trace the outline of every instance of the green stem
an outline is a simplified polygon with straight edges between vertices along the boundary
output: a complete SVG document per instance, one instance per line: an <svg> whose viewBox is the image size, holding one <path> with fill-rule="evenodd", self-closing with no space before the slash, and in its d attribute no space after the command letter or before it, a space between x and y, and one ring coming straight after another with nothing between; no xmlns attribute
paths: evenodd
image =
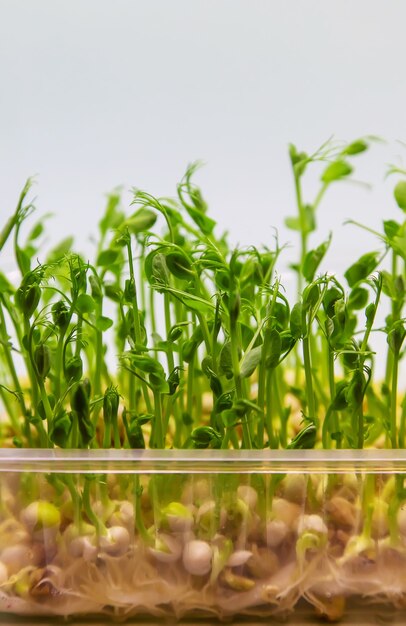
<svg viewBox="0 0 406 626"><path fill-rule="evenodd" d="M335 389L334 359L334 353L332 349L328 346L328 370L329 386L330 398L332 401L335 397L336 390ZM338 432L339 427L338 420L337 411L333 410L331 419L334 432ZM336 447L340 446L339 440L336 441Z"/></svg>
<svg viewBox="0 0 406 626"><path fill-rule="evenodd" d="M16 435L21 435L21 430L16 417L14 413L14 410L9 400L9 395L7 391L0 385L0 397L6 411L7 417L9 417L13 430ZM2 425L0 421L0 429ZM2 437L0 436L0 442ZM1 448L1 443L0 446Z"/></svg>
<svg viewBox="0 0 406 626"><path fill-rule="evenodd" d="M399 356L399 352L397 350L394 354L392 371L391 394L390 410L391 420L391 442L392 448L398 448L397 427L397 397L398 375Z"/></svg>
<svg viewBox="0 0 406 626"><path fill-rule="evenodd" d="M271 317L275 304L279 287L279 282L277 281L273 291L272 298L267 307L266 314L268 320L265 325L261 357L258 369L258 393L257 402L259 407L262 411L262 415L265 415L265 396L268 388L266 382L267 378L266 363L266 359L269 351L271 327ZM257 439L257 446L261 449L264 445L264 418L260 415L258 420ZM270 444L272 440L271 435L268 427L268 435L270 439Z"/></svg>
<svg viewBox="0 0 406 626"><path fill-rule="evenodd" d="M168 337L171 327L171 318L170 301L170 297L168 293L164 293L164 306L165 322L166 336ZM175 367L173 351L172 347L171 342L168 342L166 353L169 373L171 373Z"/></svg>
<svg viewBox="0 0 406 626"><path fill-rule="evenodd" d="M389 389L392 376L392 372L394 356L392 350L388 350L387 353L386 365L385 378L385 382L388 389ZM391 300L391 309L392 323L398 319L399 317L398 305L392 297ZM393 280L397 279L396 278L397 272L397 257L396 253L392 250L392 254L391 275ZM388 400L389 402L389 395Z"/></svg>
<svg viewBox="0 0 406 626"><path fill-rule="evenodd" d="M230 322L230 330L231 352L232 363L237 400L243 399L243 391L240 373L240 369L238 347L238 337L236 324L232 319ZM247 415L245 414L242 418L242 429L243 433L242 440L242 447L248 449L252 449L252 445L250 431L248 425Z"/></svg>
<svg viewBox="0 0 406 626"><path fill-rule="evenodd" d="M83 504L85 512L89 520L94 526L96 530L97 540L101 535L105 535L107 531L103 523L98 516L94 513L90 498L90 480L85 477L83 492Z"/></svg>
<svg viewBox="0 0 406 626"><path fill-rule="evenodd" d="M32 359L31 346L30 344L28 351L24 348L25 359L29 378L30 383L30 387L32 399L32 403L35 408L38 404L38 386ZM29 342L31 332L30 326L29 321L25 316L24 321L24 328L25 336Z"/></svg>
<svg viewBox="0 0 406 626"><path fill-rule="evenodd" d="M165 439L163 431L163 421L161 399L161 395L160 391L154 388L153 392L154 398L154 421L155 425L154 432L154 439L152 443L154 448L163 449L165 448Z"/></svg>
<svg viewBox="0 0 406 626"><path fill-rule="evenodd" d="M25 419L27 415L27 409L25 405L22 389L19 380L15 367L10 348L8 346L9 339L6 327L6 322L2 306L0 305L0 326L2 343L7 365L13 382L14 388L17 394L22 413ZM12 426L17 429L17 433L21 432L17 422ZM13 419L14 416L12 411L9 418Z"/></svg>
<svg viewBox="0 0 406 626"><path fill-rule="evenodd" d="M61 396L61 383L63 364L64 342L65 332L61 330L60 334L58 337L57 347L55 355L55 368L54 381L55 397L58 398Z"/></svg>
<svg viewBox="0 0 406 626"><path fill-rule="evenodd" d="M283 407L281 399L286 396L286 391L284 388L284 383L281 370L275 367L274 371L272 384L274 401L274 414L278 415L280 419L280 430L279 439L281 444L284 449L287 445L287 422L289 414ZM279 444L278 438L276 434L274 434L273 448L278 448Z"/></svg>
<svg viewBox="0 0 406 626"><path fill-rule="evenodd" d="M94 391L95 397L99 397L102 393L101 386L101 376L103 360L103 339L101 330L96 330L96 344L95 359L94 382ZM101 317L102 315L102 299L97 303L97 314ZM95 412L98 414L98 411Z"/></svg>
<svg viewBox="0 0 406 626"><path fill-rule="evenodd" d="M270 448L274 448L274 438L272 412L273 414L272 397L272 388L273 370L271 369L266 371L266 398L265 417L267 433L268 433L269 445Z"/></svg>
<svg viewBox="0 0 406 626"><path fill-rule="evenodd" d="M294 177L296 200L299 217L300 229L301 250L300 251L300 262L298 270L298 293L301 294L303 289L303 285L302 270L304 259L306 255L307 251L307 236L305 219L304 208L302 200L302 194L300 180L300 178L295 171L294 173Z"/></svg>
<svg viewBox="0 0 406 626"><path fill-rule="evenodd" d="M81 315L78 315L78 319L76 329L76 339L75 352L75 356L80 357L80 353L82 349L83 341L82 343L83 325L83 319Z"/></svg>
<svg viewBox="0 0 406 626"><path fill-rule="evenodd" d="M130 235L128 235L127 249L127 253L129 265L130 280L132 281L133 289L133 294L131 306L134 326L135 339L137 344L141 345L142 342L141 329L137 297L137 290L135 278L135 274L133 261L131 241ZM152 407L147 387L145 383L141 382L142 391L148 412L152 412Z"/></svg>
<svg viewBox="0 0 406 626"><path fill-rule="evenodd" d="M139 535L144 543L149 546L152 546L154 542L152 537L148 532L144 524L142 515L141 498L143 489L140 483L139 475L137 473L134 477L134 489L135 511L135 524L138 531Z"/></svg>
<svg viewBox="0 0 406 626"><path fill-rule="evenodd" d="M403 400L401 404L402 410L400 418L399 440L399 448L404 448L405 446L406 423L406 393L403 398Z"/></svg>
<svg viewBox="0 0 406 626"><path fill-rule="evenodd" d="M305 378L305 382L307 402L308 417L311 419L316 419L316 412L314 392L313 386L312 375L312 370L309 340L307 336L305 336L302 341L303 349L303 355Z"/></svg>
<svg viewBox="0 0 406 626"><path fill-rule="evenodd" d="M191 360L188 365L187 378L187 389L186 408L186 412L190 419L193 420L194 414L193 408L194 394L194 389L195 379L194 381L195 361L196 357L194 354ZM191 430L191 426L187 426L187 435L189 435Z"/></svg>

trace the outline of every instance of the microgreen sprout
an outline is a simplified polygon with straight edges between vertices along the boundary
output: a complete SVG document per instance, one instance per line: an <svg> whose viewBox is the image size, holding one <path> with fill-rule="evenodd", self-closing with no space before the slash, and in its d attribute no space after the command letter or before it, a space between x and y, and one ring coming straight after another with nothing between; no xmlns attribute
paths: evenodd
<svg viewBox="0 0 406 626"><path fill-rule="evenodd" d="M369 137L344 144L329 141L310 155L290 145L297 214L284 220L288 228L299 234L299 252L291 261L298 291L291 299L283 283L281 266L287 251L277 238L263 246L233 247L209 214L208 204L195 180L199 164L190 165L177 187L177 199L159 198L135 188L130 212L124 211L119 189L110 194L94 240L95 254L91 260L74 251L71 238L63 240L43 259L40 242L45 229L39 221L24 240L25 226L34 210L30 179L24 187L14 212L0 232L0 253L12 248L19 276L15 285L0 271L0 400L6 416L0 420L0 446L22 448L211 450L214 456L232 449L268 450L270 460L277 450L404 448L406 439L406 398L400 374L406 346L406 171L392 166L389 172L396 180L392 197L402 217L383 221L381 233L353 220L346 227L364 228L376 240L374 248L350 259L342 277L327 273L324 260L336 242L330 232L317 233L317 215L335 185L351 179L358 155L369 149ZM346 589L345 577L351 569L350 585L356 584L355 570L377 561L378 550L396 550L403 559L406 544L405 477L377 478L373 475L329 476L329 480L300 474L188 476L86 474L82 476L61 472L35 478L23 473L19 483L0 485L0 609L4 593L22 600L63 595L60 588L74 589L75 576L83 576L80 588L90 596L111 575L117 595L121 576L130 582L117 601L126 612L127 604L158 607L189 601L170 596L172 580L159 587L160 601L150 600L157 566L182 585L190 584L220 616L267 605L288 608L302 593L323 615L335 616L345 603L339 596L329 605L318 588L318 562ZM319 168L320 184L312 201L305 198L307 171ZM378 331L387 339L384 352L375 350L373 338ZM375 367L378 360L386 367L381 381ZM56 562L44 568L46 550ZM141 583L143 601L134 598Z"/></svg>

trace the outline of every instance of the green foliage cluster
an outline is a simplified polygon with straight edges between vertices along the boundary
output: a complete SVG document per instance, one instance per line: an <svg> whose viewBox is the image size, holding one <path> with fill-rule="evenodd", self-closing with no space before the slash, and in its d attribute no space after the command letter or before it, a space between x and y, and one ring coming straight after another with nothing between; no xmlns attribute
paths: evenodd
<svg viewBox="0 0 406 626"><path fill-rule="evenodd" d="M309 247L309 236L316 231L318 209L328 189L353 175L353 160L369 148L369 140L361 139L342 146L327 143L311 155L289 146L298 209L293 217L286 217L286 226L300 234L299 258L292 266L297 275L298 300L289 303L277 272L277 262L283 249L276 238L275 247L231 249L225 235L217 235L216 223L208 214L207 202L192 179L198 164L190 166L177 188L177 199L158 199L140 190L134 190L131 216L124 215L119 193L111 194L98 228L97 250L93 263L72 251L73 239L64 239L41 264L37 260L44 229L43 220L36 223L22 243L21 226L34 210L29 198L32 180L27 181L14 212L0 233L0 252L11 238L21 281L15 286L0 272L0 396L9 421L1 423L0 444L20 447L105 448L303 448L360 448L383 444L393 448L405 446L406 400L399 397L399 363L405 352L406 208L406 171L390 168L397 179L393 194L400 211L400 221L386 220L377 236L382 249L365 253L346 268L344 285L335 276L318 272L331 243L331 235L325 236L314 249ZM371 332L383 332L387 339L385 380L373 380L374 355L370 347ZM303 179L315 163L321 166L320 188L313 202L304 201ZM383 328L376 328L376 312L386 298L391 307ZM382 262L389 254L392 270L382 269ZM18 375L17 359L24 363L25 375ZM111 367L113 354L117 355L117 367Z"/></svg>

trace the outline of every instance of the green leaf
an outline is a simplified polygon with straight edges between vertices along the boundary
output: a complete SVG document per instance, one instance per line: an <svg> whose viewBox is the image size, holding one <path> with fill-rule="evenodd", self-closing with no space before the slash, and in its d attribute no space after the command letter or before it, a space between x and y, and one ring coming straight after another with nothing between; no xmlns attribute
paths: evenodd
<svg viewBox="0 0 406 626"><path fill-rule="evenodd" d="M106 331L113 326L113 320L108 317L104 316L101 316L96 319L96 327L99 331L104 332Z"/></svg>
<svg viewBox="0 0 406 626"><path fill-rule="evenodd" d="M376 313L376 306L374 303L370 303L366 308L365 310L365 314L367 321L368 322L372 323Z"/></svg>
<svg viewBox="0 0 406 626"><path fill-rule="evenodd" d="M390 348L395 354L399 354L403 342L406 336L405 325L403 320L398 320L393 326L388 334L387 338L387 342Z"/></svg>
<svg viewBox="0 0 406 626"><path fill-rule="evenodd" d="M165 255L162 253L154 250L147 255L144 262L144 269L146 277L150 284L157 288L157 284L169 285L170 275L167 267Z"/></svg>
<svg viewBox="0 0 406 626"><path fill-rule="evenodd" d="M213 230L216 225L215 221L194 207L188 206L187 211L193 220L199 228L203 234L207 235L211 235Z"/></svg>
<svg viewBox="0 0 406 626"><path fill-rule="evenodd" d="M103 267L108 267L114 264L118 257L121 252L117 249L108 249L100 252L98 256L96 264Z"/></svg>
<svg viewBox="0 0 406 626"><path fill-rule="evenodd" d="M307 281L309 282L313 281L316 272L329 247L331 240L331 234L329 239L320 244L317 248L308 252L304 260L302 270L302 274Z"/></svg>
<svg viewBox="0 0 406 626"><path fill-rule="evenodd" d="M304 227L303 228L304 232L308 233L313 232L316 228L315 213L313 208L311 204L306 204L303 208Z"/></svg>
<svg viewBox="0 0 406 626"><path fill-rule="evenodd" d="M103 217L99 223L99 228L102 235L104 237L109 229L114 229L118 228L125 218L124 213L118 210L120 202L120 196L118 192L109 194L106 208L105 213Z"/></svg>
<svg viewBox="0 0 406 626"><path fill-rule="evenodd" d="M130 424L128 423L125 412L123 412L123 421L128 441L131 449L145 449L145 442L141 426L140 419L132 418Z"/></svg>
<svg viewBox="0 0 406 626"><path fill-rule="evenodd" d="M343 160L338 160L329 164L322 174L321 179L324 183L328 184L334 181L340 180L348 176L352 173L353 169L350 164Z"/></svg>
<svg viewBox="0 0 406 626"><path fill-rule="evenodd" d="M76 387L72 393L71 400L71 408L79 414L88 414L89 410L89 390L87 384L85 384L85 381L81 381Z"/></svg>
<svg viewBox="0 0 406 626"><path fill-rule="evenodd" d="M299 231L301 230L301 227L299 218L295 217L286 217L284 221L286 227L292 230Z"/></svg>
<svg viewBox="0 0 406 626"><path fill-rule="evenodd" d="M91 289L91 295L95 300L99 300L103 297L102 284L99 277L96 275L91 274L89 277L89 282Z"/></svg>
<svg viewBox="0 0 406 626"><path fill-rule="evenodd" d="M27 252L27 251L23 249L16 246L15 250L18 262L19 265L23 274L27 274L30 270L31 266L31 257Z"/></svg>
<svg viewBox="0 0 406 626"><path fill-rule="evenodd" d="M212 313L215 306L209 301L207 301L200 297L184 291L173 288L167 287L162 287L162 290L170 293L184 304L186 308L204 314Z"/></svg>
<svg viewBox="0 0 406 626"><path fill-rule="evenodd" d="M228 291L230 288L231 283L230 274L228 270L220 269L215 272L215 279L216 285L218 289L224 291Z"/></svg>
<svg viewBox="0 0 406 626"><path fill-rule="evenodd" d="M352 287L357 283L361 281L366 279L374 270L377 267L379 259L379 252L371 252L363 255L352 265L348 268L344 274L350 287Z"/></svg>
<svg viewBox="0 0 406 626"><path fill-rule="evenodd" d="M226 409L221 412L221 419L225 428L231 428L238 424L240 420L235 410L236 409Z"/></svg>
<svg viewBox="0 0 406 626"><path fill-rule="evenodd" d="M223 345L220 353L219 362L219 373L226 376L226 378L230 380L233 376L232 360L231 351L231 342L228 341Z"/></svg>
<svg viewBox="0 0 406 626"><path fill-rule="evenodd" d="M159 375L164 378L164 371L162 365L155 359L147 355L138 355L132 354L131 359L132 365L136 368L146 373Z"/></svg>
<svg viewBox="0 0 406 626"><path fill-rule="evenodd" d="M303 333L302 326L302 307L301 303L296 303L291 311L290 322L290 330L293 338L296 340L302 337Z"/></svg>
<svg viewBox="0 0 406 626"><path fill-rule="evenodd" d="M392 299L396 299L396 293L393 276L388 272L384 269L381 273L382 279L382 290L385 295Z"/></svg>
<svg viewBox="0 0 406 626"><path fill-rule="evenodd" d="M179 386L180 380L179 371L182 369L179 367L175 367L172 371L168 377L167 381L169 388L169 395L174 395L177 390L178 386Z"/></svg>
<svg viewBox="0 0 406 626"><path fill-rule="evenodd" d="M276 327L280 330L285 329L288 324L289 320L290 312L287 303L283 302L284 303L276 301L273 306L272 312L275 322Z"/></svg>
<svg viewBox="0 0 406 626"><path fill-rule="evenodd" d="M386 237L390 240L394 238L397 234L400 228L400 224L397 222L393 220L385 220L383 223L384 230Z"/></svg>
<svg viewBox="0 0 406 626"><path fill-rule="evenodd" d="M105 283L104 286L105 295L110 299L115 302L119 302L122 300L123 296L123 292L119 285L112 283Z"/></svg>
<svg viewBox="0 0 406 626"><path fill-rule="evenodd" d="M149 381L151 385L155 390L159 390L161 394L169 394L171 389L169 384L164 373L163 369L149 374Z"/></svg>
<svg viewBox="0 0 406 626"><path fill-rule="evenodd" d="M242 417L252 410L259 414L263 413L262 409L255 403L245 398L241 398L234 403L234 408L238 416Z"/></svg>
<svg viewBox="0 0 406 626"><path fill-rule="evenodd" d="M299 431L299 433L292 439L290 443L287 447L289 449L310 449L314 448L316 442L317 434L317 429L314 423L310 423Z"/></svg>
<svg viewBox="0 0 406 626"><path fill-rule="evenodd" d="M245 354L240 368L240 374L241 378L247 378L251 376L260 362L261 360L262 349L262 345L261 345L254 348Z"/></svg>
<svg viewBox="0 0 406 626"><path fill-rule="evenodd" d="M342 154L347 155L352 155L350 156L356 155L365 151L368 149L368 145L366 141L362 139L359 139L347 145L342 152Z"/></svg>
<svg viewBox="0 0 406 626"><path fill-rule="evenodd" d="M129 219L125 221L123 227L127 228L131 233L136 234L149 230L155 223L157 219L156 213L150 209L142 207L136 211Z"/></svg>
<svg viewBox="0 0 406 626"><path fill-rule="evenodd" d="M190 363L193 359L196 353L199 343L198 343L192 339L188 339L183 343L182 350L182 355L183 361L187 362L185 363Z"/></svg>
<svg viewBox="0 0 406 626"><path fill-rule="evenodd" d="M271 369L275 368L278 364L281 355L282 347L282 340L280 334L275 328L270 331L268 342L268 348L267 352L265 356L265 366L267 369Z"/></svg>
<svg viewBox="0 0 406 626"><path fill-rule="evenodd" d="M220 448L222 440L220 433L211 427L206 426L194 428L191 434L191 439L194 443L194 447L198 449L216 448Z"/></svg>
<svg viewBox="0 0 406 626"><path fill-rule="evenodd" d="M167 267L172 274L176 277L185 280L189 280L193 276L193 272L191 268L191 264L188 258L184 255L178 252L169 252L165 257Z"/></svg>
<svg viewBox="0 0 406 626"><path fill-rule="evenodd" d="M332 403L331 406L333 410L340 411L344 410L348 405L347 399L347 395L348 381L339 381L336 387L336 394Z"/></svg>
<svg viewBox="0 0 406 626"><path fill-rule="evenodd" d="M320 289L318 283L310 283L304 290L302 295L303 303L303 309L306 310L313 308L317 304L320 294Z"/></svg>
<svg viewBox="0 0 406 626"><path fill-rule="evenodd" d="M95 308L95 303L93 299L90 295L82 293L78 297L76 301L76 310L82 314L89 313L93 312Z"/></svg>
<svg viewBox="0 0 406 626"><path fill-rule="evenodd" d="M31 317L38 305L41 295L41 290L38 284L34 283L28 284L25 279L30 275L26 275L23 280L20 287L17 290L15 294L15 301L17 306L23 313L27 318Z"/></svg>
<svg viewBox="0 0 406 626"><path fill-rule="evenodd" d="M167 338L168 342L172 342L171 343L175 342L182 336L183 332L183 327L186 323L180 323L176 325L175 325L169 330Z"/></svg>
<svg viewBox="0 0 406 626"><path fill-rule="evenodd" d="M83 374L83 364L82 360L80 356L71 356L64 364L64 373L66 381L70 382L73 381L78 382L82 378Z"/></svg>
<svg viewBox="0 0 406 626"><path fill-rule="evenodd" d="M72 415L64 410L55 416L51 423L50 428L49 436L52 442L56 445L62 448L68 447L69 443L69 438L72 428Z"/></svg>
<svg viewBox="0 0 406 626"><path fill-rule="evenodd" d="M367 289L360 287L354 287L350 293L348 301L348 305L350 309L355 310L359 310L364 309L368 301L369 294Z"/></svg>
<svg viewBox="0 0 406 626"><path fill-rule="evenodd" d="M362 372L358 369L354 371L351 381L347 386L345 393L345 398L350 408L356 408L362 405L363 400L365 391L364 385L365 381L365 378Z"/></svg>
<svg viewBox="0 0 406 626"><path fill-rule="evenodd" d="M82 447L87 447L90 443L95 435L95 427L92 422L90 418L87 414L78 414L78 423L81 440Z"/></svg>
<svg viewBox="0 0 406 626"><path fill-rule="evenodd" d="M406 221L400 228L397 235L390 241L390 245L393 250L406 261Z"/></svg>
<svg viewBox="0 0 406 626"><path fill-rule="evenodd" d="M394 190L394 196L399 208L403 210L404 211L406 211L406 181L399 181L395 187Z"/></svg>
<svg viewBox="0 0 406 626"><path fill-rule="evenodd" d="M340 290L335 287L330 287L324 294L323 302L323 306L327 316L331 319L333 317L335 312L334 307L335 307L335 303L343 298L343 294Z"/></svg>
<svg viewBox="0 0 406 626"><path fill-rule="evenodd" d="M29 242L34 241L40 237L44 231L44 225L42 219L41 221L36 223L30 232L27 238L28 243Z"/></svg>
<svg viewBox="0 0 406 626"><path fill-rule="evenodd" d="M285 218L285 224L289 229L297 231L302 231L306 233L309 233L314 231L316 227L315 216L313 207L308 204L303 206L303 226L300 217L289 217Z"/></svg>
<svg viewBox="0 0 406 626"><path fill-rule="evenodd" d="M299 152L293 144L289 144L289 154L295 175L299 178L303 175L307 164L309 160L308 155L304 152Z"/></svg>

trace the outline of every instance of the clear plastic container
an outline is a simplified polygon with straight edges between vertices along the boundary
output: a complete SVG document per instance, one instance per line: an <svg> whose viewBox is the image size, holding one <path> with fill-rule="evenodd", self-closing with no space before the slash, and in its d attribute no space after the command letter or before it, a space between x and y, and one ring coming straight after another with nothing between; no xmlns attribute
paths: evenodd
<svg viewBox="0 0 406 626"><path fill-rule="evenodd" d="M16 616L67 617L104 619L183 618L287 617L297 624L299 619L313 619L316 614L331 621L364 618L366 614L391 616L402 615L406 602L406 472L406 453L402 451L206 451L174 450L119 451L1 450L0 457L0 621L4 623Z"/></svg>

